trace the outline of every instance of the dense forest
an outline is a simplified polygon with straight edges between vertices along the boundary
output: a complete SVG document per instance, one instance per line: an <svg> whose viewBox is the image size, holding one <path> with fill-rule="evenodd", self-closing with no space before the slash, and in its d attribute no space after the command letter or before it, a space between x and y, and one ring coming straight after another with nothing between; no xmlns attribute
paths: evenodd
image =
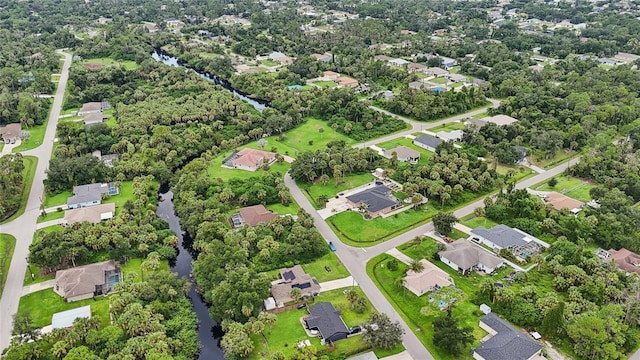
<svg viewBox="0 0 640 360"><path fill-rule="evenodd" d="M20 206L22 198L23 187L25 180L23 177L24 164L21 153L14 155L7 155L0 157L0 188L2 195L0 198L0 220L5 219L15 213Z"/></svg>

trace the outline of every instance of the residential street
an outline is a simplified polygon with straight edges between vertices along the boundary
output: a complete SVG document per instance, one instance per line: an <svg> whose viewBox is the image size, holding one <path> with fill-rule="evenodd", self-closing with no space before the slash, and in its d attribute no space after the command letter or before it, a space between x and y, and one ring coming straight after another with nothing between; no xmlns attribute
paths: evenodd
<svg viewBox="0 0 640 360"><path fill-rule="evenodd" d="M37 156L38 160L36 171L24 214L9 223L0 226L0 232L13 235L16 239L16 245L4 289L0 301L0 349L6 348L10 343L13 315L17 312L19 303L23 290L23 283L27 266L26 259L28 255L28 250L33 238L44 192L44 186L43 182L46 177L46 171L51 157L57 124L60 115L69 74L69 70L72 60L72 55L58 50L64 57L64 62L60 78L49 117L43 143L35 149L23 152L23 155Z"/></svg>

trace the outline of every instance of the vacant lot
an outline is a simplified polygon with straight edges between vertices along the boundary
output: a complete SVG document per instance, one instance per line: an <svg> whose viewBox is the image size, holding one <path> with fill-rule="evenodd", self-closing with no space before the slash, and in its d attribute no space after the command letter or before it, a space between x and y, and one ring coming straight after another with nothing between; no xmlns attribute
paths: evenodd
<svg viewBox="0 0 640 360"><path fill-rule="evenodd" d="M533 188L540 191L555 191L584 202L591 200L589 192L593 187L593 185L586 181L570 176L558 176L554 178L559 182L553 187L551 187L548 180L542 183L536 184Z"/></svg>
<svg viewBox="0 0 640 360"><path fill-rule="evenodd" d="M105 66L118 66L122 65L127 70L133 70L137 69L138 65L135 61L125 61L115 60L110 58L106 58L94 58L88 59L83 61L84 64L99 64Z"/></svg>
<svg viewBox="0 0 640 360"><path fill-rule="evenodd" d="M429 131L434 132L444 131L449 132L456 130L464 130L465 128L464 124L463 124L459 122L448 122L450 123L443 124L436 127L430 128L429 127Z"/></svg>

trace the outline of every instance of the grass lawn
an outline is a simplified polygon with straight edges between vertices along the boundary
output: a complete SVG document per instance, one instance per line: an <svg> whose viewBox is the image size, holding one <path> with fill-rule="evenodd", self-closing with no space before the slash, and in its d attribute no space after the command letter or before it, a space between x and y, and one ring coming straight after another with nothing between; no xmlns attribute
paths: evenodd
<svg viewBox="0 0 640 360"><path fill-rule="evenodd" d="M488 229L493 227L497 225L497 223L485 217L475 217L475 215L471 214L466 216L461 219L461 224L462 224L472 229L476 228L477 227L482 226Z"/></svg>
<svg viewBox="0 0 640 360"><path fill-rule="evenodd" d="M449 236L450 237L455 240L460 239L467 239L469 236L469 234L467 234L459 230L454 228Z"/></svg>
<svg viewBox="0 0 640 360"><path fill-rule="evenodd" d="M320 345L320 341L317 336L307 337L300 319L309 313L304 309L294 309L277 315L278 319L271 330L265 330L265 335L268 341L268 349L265 345L263 335L251 335L255 349L248 359L258 359L266 357L270 352L281 351L287 358L298 352L297 342L308 339L320 354L327 346ZM351 310L350 305L344 294L344 288L323 293L314 299L314 303L321 301L331 302L341 313L345 324L349 327L363 324L370 316L373 309L372 305L367 301L367 308L362 314ZM362 340L360 335L335 342L335 350L327 354L330 359L343 359L348 356L368 350L367 346ZM404 349L401 345L393 350L381 352L381 354L389 355L403 351ZM362 296L367 298L359 287L355 287L354 290ZM308 305L313 306L313 302Z"/></svg>
<svg viewBox="0 0 640 360"><path fill-rule="evenodd" d="M559 150L553 158L548 159L540 152L535 152L532 156L528 156L529 161L534 165L543 168L547 170L554 167L563 162L567 161L573 157L578 155L578 153L571 151Z"/></svg>
<svg viewBox="0 0 640 360"><path fill-rule="evenodd" d="M283 215L289 214L294 215L298 213L299 208L298 204L294 201L291 201L288 206L285 206L280 203L272 204L264 206L268 209L281 215Z"/></svg>
<svg viewBox="0 0 640 360"><path fill-rule="evenodd" d="M65 191L58 194L53 195L47 192L45 192L44 205L45 208L47 208L64 205L66 204L68 197L74 196L73 195L71 191Z"/></svg>
<svg viewBox="0 0 640 360"><path fill-rule="evenodd" d="M479 114L473 115L473 118L481 119L487 117L488 117L488 113L486 112L484 112Z"/></svg>
<svg viewBox="0 0 640 360"><path fill-rule="evenodd" d="M447 83L447 79L446 79L443 77L437 77L427 81L437 84L443 84Z"/></svg>
<svg viewBox="0 0 640 360"><path fill-rule="evenodd" d="M515 171L515 175L513 175L517 183L525 178L536 175L537 173L529 168L519 165L511 165L497 164L496 170L500 175L505 175L511 170Z"/></svg>
<svg viewBox="0 0 640 360"><path fill-rule="evenodd" d="M59 74L52 74L51 77L51 81L54 82L58 82L60 79L61 75Z"/></svg>
<svg viewBox="0 0 640 360"><path fill-rule="evenodd" d="M101 64L107 66L118 65L123 65L126 70L134 70L138 68L138 64L134 61L120 61L109 58L90 58L92 59L87 59L82 62L85 64L90 64L88 63L97 64Z"/></svg>
<svg viewBox="0 0 640 360"><path fill-rule="evenodd" d="M279 65L278 64L278 62L271 60L267 59L262 60L258 61L263 65L271 67Z"/></svg>
<svg viewBox="0 0 640 360"><path fill-rule="evenodd" d="M23 160L24 168L22 176L23 178L23 184L21 196L20 205L16 212L6 219L1 221L0 220L0 224L9 222L15 219L23 214L25 210L34 178L38 160L37 157L31 156L23 156Z"/></svg>
<svg viewBox="0 0 640 360"><path fill-rule="evenodd" d="M126 181L122 182L119 188L119 194L117 195L111 196L102 202L104 204L111 203L115 203L116 209L116 216L120 213L124 204L128 200L134 200L133 189L133 181Z"/></svg>
<svg viewBox="0 0 640 360"><path fill-rule="evenodd" d="M434 153L423 148L413 145L413 141L408 138L403 137L379 144L377 146L384 149L391 149L400 146L405 146L420 152L420 159L418 164L426 164L429 160L434 154Z"/></svg>
<svg viewBox="0 0 640 360"><path fill-rule="evenodd" d="M337 186L335 186L335 181L332 177L326 185L324 185L318 182L312 185L307 183L298 185L302 187L304 193L310 198L311 202L317 205L317 200L321 195L325 195L330 198L343 191L357 187L371 182L375 179L373 175L369 173L362 174L358 174L348 175L343 178Z"/></svg>
<svg viewBox="0 0 640 360"><path fill-rule="evenodd" d="M351 246L372 246L408 230L408 229L427 222L437 213L436 209L429 205L424 205L422 209L417 211L412 209L405 211L387 218L377 217L371 220L364 220L361 214L356 212L348 211L340 213L328 218L328 223L342 241Z"/></svg>
<svg viewBox="0 0 640 360"><path fill-rule="evenodd" d="M305 272L315 277L320 282L322 282L344 278L350 275L348 271L333 252L330 252L311 263L302 265ZM326 271L328 267L330 271Z"/></svg>
<svg viewBox="0 0 640 360"><path fill-rule="evenodd" d="M23 130L27 131L30 135L28 139L22 141L20 145L14 148L13 148L12 152L15 153L19 152L33 149L41 145L45 134L48 120L48 118L43 124L34 126L30 128L24 128Z"/></svg>
<svg viewBox="0 0 640 360"><path fill-rule="evenodd" d="M0 297L1 297L6 279L15 247L16 240L13 236L6 234L0 234Z"/></svg>
<svg viewBox="0 0 640 360"><path fill-rule="evenodd" d="M245 179L253 177L261 177L264 173L264 171L260 169L254 172L240 169L223 168L222 165L223 160L233 152L228 150L228 152L222 153L217 156L212 160L207 172L211 177L227 181L233 178L238 178ZM284 175L291 165L286 162L278 163L277 161L270 166L270 171L277 171Z"/></svg>
<svg viewBox="0 0 640 360"><path fill-rule="evenodd" d="M120 266L123 274L123 278L127 280L127 275L130 273L136 273L135 282L142 282L143 272L144 272L141 267L141 263L145 260L141 258L135 258L130 260L125 264ZM161 260L160 265L158 270L169 270L169 266L167 260ZM146 276L149 272L148 270L144 275Z"/></svg>
<svg viewBox="0 0 640 360"><path fill-rule="evenodd" d="M549 180L532 187L536 190L543 191L555 191L561 193L578 200L587 202L591 199L589 192L593 185L578 178L569 176L560 175L555 177L558 182L553 188L548 184Z"/></svg>
<svg viewBox="0 0 640 360"><path fill-rule="evenodd" d="M22 314L29 313L31 317L33 326L39 328L51 324L51 319L54 313L89 305L91 306L92 316L100 318L103 327L109 324L109 312L108 314L109 302L108 297L103 296L99 297L95 300L91 299L68 303L64 301L62 297L57 294L51 289L46 289L21 297L18 310L18 314Z"/></svg>
<svg viewBox="0 0 640 360"><path fill-rule="evenodd" d="M337 84L333 81L316 81L312 83L318 86L323 88L327 87L332 88L337 86Z"/></svg>
<svg viewBox="0 0 640 360"><path fill-rule="evenodd" d="M449 132L456 130L463 130L465 129L465 125L459 122L451 122L449 123L443 124L436 127L431 128L427 129L432 132L446 131Z"/></svg>
<svg viewBox="0 0 640 360"><path fill-rule="evenodd" d="M307 118L303 124L291 130L286 133L286 138L282 140L278 140L278 136L272 136L267 138L268 144L266 148L268 149L274 146L277 148L279 153L283 153L280 148L283 144L285 148L294 149L293 153L289 150L289 156L295 157L298 152L305 151L313 151L325 148L327 144L333 141L343 141L348 145L355 143L354 140L340 133L334 133L333 129L329 126L327 122L313 118ZM323 130L322 134L319 129Z"/></svg>
<svg viewBox="0 0 640 360"><path fill-rule="evenodd" d="M52 211L43 216L42 215L38 216L37 223L45 222L53 220L60 219L64 217L64 211Z"/></svg>

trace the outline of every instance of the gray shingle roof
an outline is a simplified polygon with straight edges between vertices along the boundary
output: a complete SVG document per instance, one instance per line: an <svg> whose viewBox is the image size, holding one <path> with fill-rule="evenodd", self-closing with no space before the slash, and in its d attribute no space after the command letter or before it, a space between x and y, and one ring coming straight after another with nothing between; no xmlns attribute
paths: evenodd
<svg viewBox="0 0 640 360"><path fill-rule="evenodd" d="M472 244L467 240L459 240L446 245L446 250L438 253L440 256L445 258L457 265L462 269L467 270L479 264L481 264L489 268L494 268L504 262L502 259L494 255L488 251Z"/></svg>
<svg viewBox="0 0 640 360"><path fill-rule="evenodd" d="M318 329L318 330L324 339L328 339L336 334L349 332L344 322L341 317L339 310L335 309L331 303L327 302L320 302L309 308L309 312L311 315L305 319L307 324L310 329Z"/></svg>
<svg viewBox="0 0 640 360"><path fill-rule="evenodd" d="M528 336L512 327L492 312L482 317L480 321L497 332L495 335L475 349L473 351L487 360L527 360L543 348L540 344L528 338Z"/></svg>
<svg viewBox="0 0 640 360"><path fill-rule="evenodd" d="M347 196L348 200L356 204L361 202L365 204L369 212L374 213L397 204L397 200L390 198L391 189L383 185L378 185L373 188L362 191L353 195Z"/></svg>
<svg viewBox="0 0 640 360"><path fill-rule="evenodd" d="M471 233L482 237L503 248L507 248L511 246L520 246L529 243L523 239L526 237L534 238L532 236L503 224L501 224L489 229L487 229L481 226L472 230Z"/></svg>
<svg viewBox="0 0 640 360"><path fill-rule="evenodd" d="M414 139L414 143L420 143L430 147L435 148L441 143L442 143L442 140L437 138L430 135L424 134Z"/></svg>

